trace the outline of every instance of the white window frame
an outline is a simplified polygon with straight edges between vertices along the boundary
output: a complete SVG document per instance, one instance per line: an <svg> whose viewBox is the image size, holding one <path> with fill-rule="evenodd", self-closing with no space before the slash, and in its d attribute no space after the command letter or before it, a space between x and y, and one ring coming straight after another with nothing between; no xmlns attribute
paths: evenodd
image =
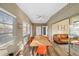
<svg viewBox="0 0 79 59"><path fill-rule="evenodd" d="M15 18L16 18L16 16L9 12L2 8L0 8L0 11L2 11L7 14Z"/></svg>

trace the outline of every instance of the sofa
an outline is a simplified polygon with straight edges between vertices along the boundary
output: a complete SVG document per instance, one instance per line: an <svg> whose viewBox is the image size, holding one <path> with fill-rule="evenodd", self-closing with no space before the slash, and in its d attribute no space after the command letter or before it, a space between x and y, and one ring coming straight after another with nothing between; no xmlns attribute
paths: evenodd
<svg viewBox="0 0 79 59"><path fill-rule="evenodd" d="M62 43L65 44L63 43L68 43L68 34L57 34L53 35L53 38L54 42L62 44Z"/></svg>

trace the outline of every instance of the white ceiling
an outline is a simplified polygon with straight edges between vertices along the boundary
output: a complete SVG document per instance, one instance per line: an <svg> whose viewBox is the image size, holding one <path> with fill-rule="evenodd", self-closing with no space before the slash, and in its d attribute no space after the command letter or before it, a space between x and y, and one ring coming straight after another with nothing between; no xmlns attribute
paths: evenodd
<svg viewBox="0 0 79 59"><path fill-rule="evenodd" d="M25 12L32 22L33 23L46 23L48 21L51 16L52 16L65 6L68 4L66 3L17 3L18 6ZM41 19L40 17L41 15Z"/></svg>

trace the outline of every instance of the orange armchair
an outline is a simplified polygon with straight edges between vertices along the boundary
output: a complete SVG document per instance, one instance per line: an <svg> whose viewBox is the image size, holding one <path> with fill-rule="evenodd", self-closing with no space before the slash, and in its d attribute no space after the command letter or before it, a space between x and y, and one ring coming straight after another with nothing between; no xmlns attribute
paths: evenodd
<svg viewBox="0 0 79 59"><path fill-rule="evenodd" d="M29 39L29 44L33 41L34 37L35 36L31 36Z"/></svg>
<svg viewBox="0 0 79 59"><path fill-rule="evenodd" d="M47 55L47 46L43 45L41 45L37 47L36 52L38 55Z"/></svg>
<svg viewBox="0 0 79 59"><path fill-rule="evenodd" d="M68 43L68 34L56 34L53 36L53 40L57 43Z"/></svg>

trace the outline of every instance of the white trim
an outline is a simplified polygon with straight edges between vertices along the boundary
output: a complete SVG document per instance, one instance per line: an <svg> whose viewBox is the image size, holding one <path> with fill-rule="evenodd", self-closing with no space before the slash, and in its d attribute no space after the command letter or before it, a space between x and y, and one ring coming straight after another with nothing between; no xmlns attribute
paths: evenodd
<svg viewBox="0 0 79 59"><path fill-rule="evenodd" d="M9 15L13 16L12 17L16 18L16 16L11 13L7 11L2 8L0 8L0 10L8 14Z"/></svg>

